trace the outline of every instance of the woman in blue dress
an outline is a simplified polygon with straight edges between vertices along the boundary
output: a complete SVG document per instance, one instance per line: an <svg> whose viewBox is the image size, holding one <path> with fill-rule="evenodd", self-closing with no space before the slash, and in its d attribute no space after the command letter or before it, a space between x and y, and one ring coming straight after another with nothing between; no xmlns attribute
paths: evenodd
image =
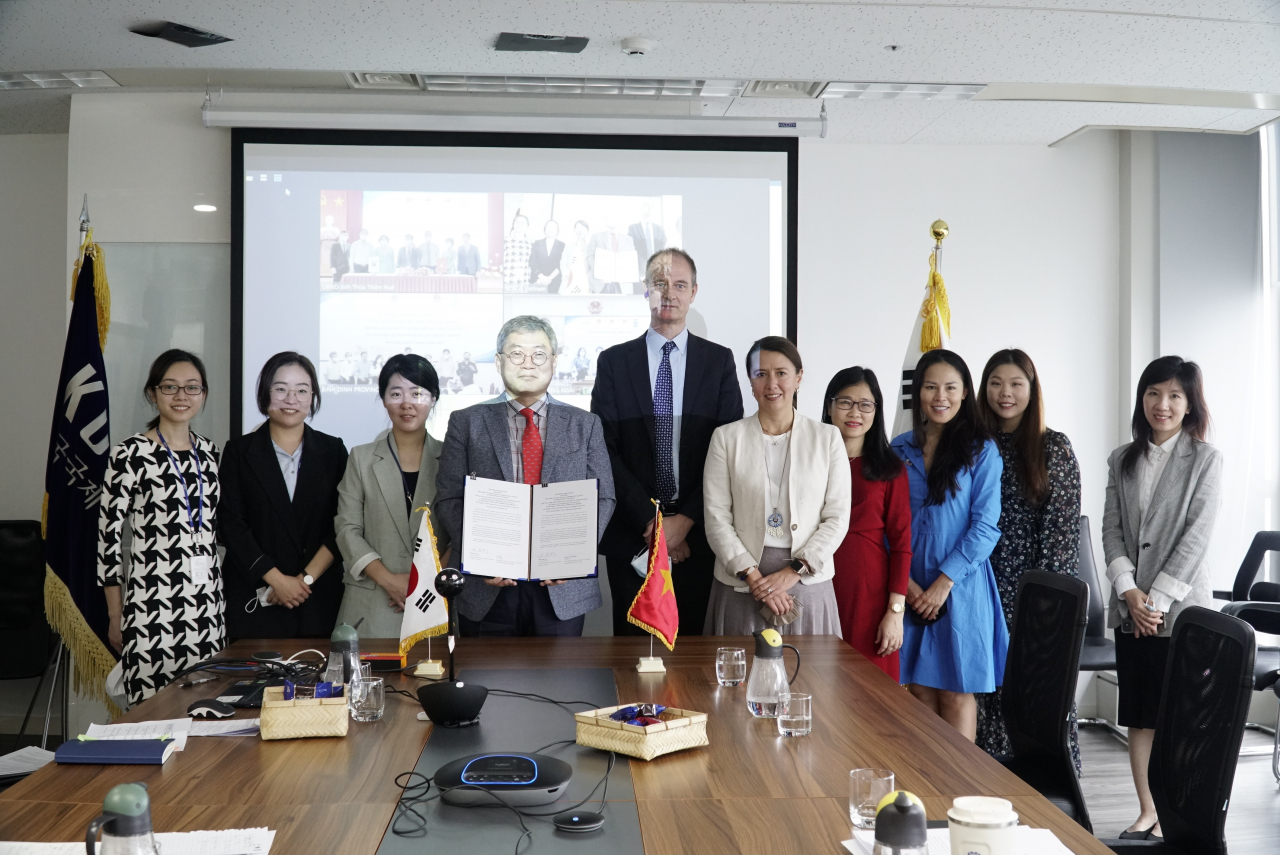
<svg viewBox="0 0 1280 855"><path fill-rule="evenodd" d="M989 556L1000 538L1002 458L996 445L976 417L972 377L962 358L948 350L933 350L921 357L913 376L913 431L896 436L891 445L907 465L912 516L912 563L907 598L909 610L900 656L900 679L914 695L970 740L976 739L976 693L992 692L1002 683L1009 637Z"/></svg>

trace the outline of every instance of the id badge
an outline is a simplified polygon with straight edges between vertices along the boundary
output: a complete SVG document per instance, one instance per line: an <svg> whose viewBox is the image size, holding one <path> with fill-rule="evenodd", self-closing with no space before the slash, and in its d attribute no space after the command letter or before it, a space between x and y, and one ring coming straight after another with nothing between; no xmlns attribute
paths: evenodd
<svg viewBox="0 0 1280 855"><path fill-rule="evenodd" d="M211 579L211 556L205 555L198 555L187 558L189 573L193 583L198 586L205 586L209 584Z"/></svg>

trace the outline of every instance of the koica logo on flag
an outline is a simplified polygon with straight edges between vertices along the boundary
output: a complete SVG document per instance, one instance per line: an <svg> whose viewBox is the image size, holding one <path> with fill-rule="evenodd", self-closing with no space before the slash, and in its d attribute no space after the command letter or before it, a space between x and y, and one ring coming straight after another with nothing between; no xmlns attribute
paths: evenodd
<svg viewBox="0 0 1280 855"><path fill-rule="evenodd" d="M410 572L408 589L404 609L400 637L400 654L405 655L418 642L429 637L446 634L448 630L448 610L446 600L436 592L434 586L435 578L441 569L434 533L430 521L430 509L424 509L418 534L414 544L415 550Z"/></svg>

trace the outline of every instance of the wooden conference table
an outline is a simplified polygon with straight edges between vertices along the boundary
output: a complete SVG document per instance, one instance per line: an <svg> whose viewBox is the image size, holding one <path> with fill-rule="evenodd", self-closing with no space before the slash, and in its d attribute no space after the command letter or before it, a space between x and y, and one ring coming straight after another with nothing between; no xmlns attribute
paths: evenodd
<svg viewBox="0 0 1280 855"><path fill-rule="evenodd" d="M1049 828L1075 853L1105 853L1109 851L1023 782L962 737L841 640L824 636L787 638L803 653L803 665L793 688L814 694L814 729L809 737L781 739L772 720L753 720L745 707L745 688L718 688L714 674L715 649L729 644L753 651L752 639L684 637L665 658L666 674L638 675L634 664L650 645L642 638L466 639L459 646L458 668L613 668L620 701L651 701L709 713L709 747L630 764L645 852L650 855L718 855L722 853L841 853L840 841L849 837L848 771L855 767L892 769L899 785L921 797L930 819L943 819L953 797L989 794L1009 799L1025 824ZM416 719L417 703L388 692L384 719L376 723L352 723L347 738L266 742L251 737L193 738L162 767L48 766L0 794L0 840L80 841L110 786L140 779L148 784L157 832L266 826L277 831L272 855L318 852L373 855L386 832L399 791L392 782L396 773L413 768L431 729ZM192 700L217 695L226 678L186 689L171 685L120 720L137 721L181 717ZM288 654L326 642L238 641L227 654L244 656L268 648ZM413 692L422 681L392 674L388 684ZM365 640L363 651L394 650L394 640ZM425 658L425 644L414 650L409 661Z"/></svg>

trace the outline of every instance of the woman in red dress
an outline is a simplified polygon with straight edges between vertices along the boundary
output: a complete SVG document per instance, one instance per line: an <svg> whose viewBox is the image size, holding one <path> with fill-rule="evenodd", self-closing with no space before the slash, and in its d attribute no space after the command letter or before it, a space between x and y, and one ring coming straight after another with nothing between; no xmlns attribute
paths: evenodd
<svg viewBox="0 0 1280 855"><path fill-rule="evenodd" d="M883 397L873 370L855 366L839 371L828 384L822 420L840 429L849 458L852 480L852 507L847 535L834 555L834 585L843 636L855 649L897 681L899 677L899 655L903 634L903 620L911 559L911 516L906 468L889 447L884 421Z"/></svg>

